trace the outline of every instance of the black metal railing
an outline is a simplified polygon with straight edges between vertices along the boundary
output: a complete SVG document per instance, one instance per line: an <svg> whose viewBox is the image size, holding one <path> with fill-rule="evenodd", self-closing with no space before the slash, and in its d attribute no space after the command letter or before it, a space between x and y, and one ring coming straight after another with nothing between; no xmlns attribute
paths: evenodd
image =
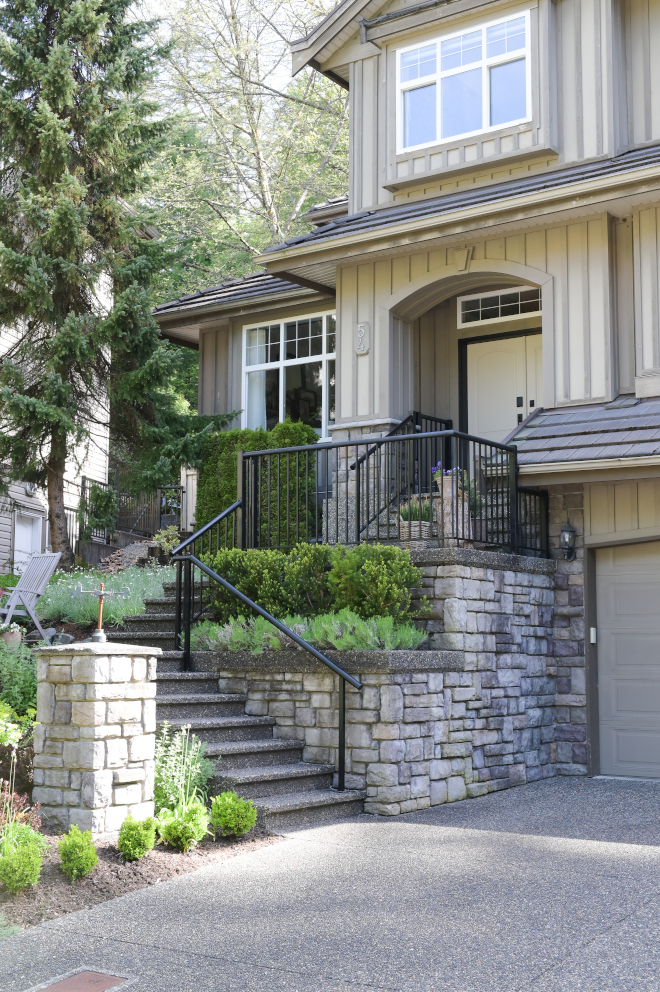
<svg viewBox="0 0 660 992"><path fill-rule="evenodd" d="M81 501L82 511L79 515L79 540L86 533L93 539L104 541L115 531L120 531L130 534L134 534L136 538L151 537L158 531L170 525L181 526L181 507L184 488L179 485L162 486L153 492L137 495L119 490L111 483L99 482L83 477L81 487ZM98 517L95 506L96 492L114 490L117 512L115 526L90 526L90 521Z"/></svg>
<svg viewBox="0 0 660 992"><path fill-rule="evenodd" d="M239 472L239 497L242 502L239 547L288 548L301 541L351 545L368 542L429 540L436 537L440 546L469 545L518 552L518 517L516 447L500 444L451 430L397 434L363 441L321 442L314 445L242 453Z"/></svg>
<svg viewBox="0 0 660 992"><path fill-rule="evenodd" d="M525 556L529 556L549 558L548 521L548 511L549 503L547 490L539 490L517 486L518 508L518 553Z"/></svg>
<svg viewBox="0 0 660 992"><path fill-rule="evenodd" d="M191 654L191 626L204 611L215 582L253 611L264 618L276 628L326 666L339 677L338 692L338 732L337 789L344 792L345 786L346 747L345 718L346 682L359 691L363 688L361 682L333 662L280 621L275 618L189 551L192 537L172 551L172 560L176 565L175 643L183 652L183 670L189 669ZM236 505L224 512L228 515L235 513ZM200 610L196 612L196 592L198 592ZM214 522L207 525L207 529L216 526ZM204 583L204 578L210 581Z"/></svg>

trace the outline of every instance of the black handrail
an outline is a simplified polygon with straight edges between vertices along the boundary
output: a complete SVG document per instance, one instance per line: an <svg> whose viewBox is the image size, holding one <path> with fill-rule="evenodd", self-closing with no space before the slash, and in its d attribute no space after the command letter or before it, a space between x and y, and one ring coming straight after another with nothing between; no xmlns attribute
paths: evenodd
<svg viewBox="0 0 660 992"><path fill-rule="evenodd" d="M177 561L177 615L183 605L184 651L184 668L189 667L190 653L190 636L193 584L191 580L192 566L196 567L261 616L324 664L339 676L339 725L338 758L338 791L345 791L345 686L347 682L359 691L363 683L342 669L284 624L278 620L192 554L178 555L172 552L172 562ZM183 585L183 604L181 604L180 583L180 572L182 566L184 570Z"/></svg>
<svg viewBox="0 0 660 992"><path fill-rule="evenodd" d="M170 552L172 556L177 555L184 549L201 537L220 522L231 514L237 511L242 505L242 499L238 499L229 507L223 511L212 520L197 531L174 549Z"/></svg>

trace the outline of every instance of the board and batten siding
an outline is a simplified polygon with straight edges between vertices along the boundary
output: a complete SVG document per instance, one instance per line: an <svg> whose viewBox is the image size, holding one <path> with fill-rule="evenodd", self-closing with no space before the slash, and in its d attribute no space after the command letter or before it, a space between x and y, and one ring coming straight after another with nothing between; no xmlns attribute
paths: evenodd
<svg viewBox="0 0 660 992"><path fill-rule="evenodd" d="M393 146L395 103L395 49L464 27L466 31L491 16L486 9L457 11L454 5L439 6L432 21L422 12L417 27L412 19L393 23L378 41L383 53L374 55L375 45L360 46L353 37L337 50L323 67L349 63L351 132L349 211L354 212L385 202L435 192L434 178L443 192L458 170L458 186L500 177L500 172L489 175L489 159L496 170L518 161L520 172L548 165L542 162L524 165L534 150L558 153L560 165L616 154L630 146L660 139L660 63L654 55L660 48L660 2L653 0L538 0L529 4L510 4L511 17L524 9L531 9L534 106L531 130L516 125L508 135L491 140L490 133L455 142L442 142L428 154L418 149L404 163ZM392 187L393 178L402 177L409 190L401 194ZM496 16L505 15L509 7L497 6Z"/></svg>
<svg viewBox="0 0 660 992"><path fill-rule="evenodd" d="M585 545L593 547L660 539L660 478L643 478L635 480L586 484L584 496L584 515Z"/></svg>
<svg viewBox="0 0 660 992"><path fill-rule="evenodd" d="M546 299L542 316L544 363L544 407L611 400L621 388L632 389L630 351L625 333L632 327L632 295L626 281L632 263L626 253L631 243L630 232L604 214L592 219L469 244L471 259L466 273L457 272L453 248L409 254L339 269L337 299L340 361L338 422L379 418L401 419L414 408L456 419L458 381L456 316L440 304L463 294L543 279L553 299ZM388 307L394 294L401 302L409 285L411 300L420 285L426 286L429 303L426 313L406 321L402 302L388 315ZM370 354L358 357L353 349L356 322L369 321L372 335ZM537 318L505 328L501 325L481 325L468 336L539 325ZM435 409L420 405L433 394ZM617 335L620 328L622 339L618 348ZM623 285L617 293L617 278Z"/></svg>

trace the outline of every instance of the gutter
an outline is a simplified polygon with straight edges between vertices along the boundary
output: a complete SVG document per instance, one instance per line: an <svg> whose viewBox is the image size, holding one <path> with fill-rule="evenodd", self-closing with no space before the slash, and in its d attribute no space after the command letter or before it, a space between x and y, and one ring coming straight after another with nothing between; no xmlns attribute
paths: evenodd
<svg viewBox="0 0 660 992"><path fill-rule="evenodd" d="M425 2L402 8L393 12L370 19L359 17L358 21L360 29L360 40L363 45L369 41L367 32L369 28L388 23L403 18L457 2L457 0L425 0Z"/></svg>
<svg viewBox="0 0 660 992"><path fill-rule="evenodd" d="M545 475L556 474L560 472L572 471L576 472L606 470L624 468L639 468L660 467L660 454L657 455L600 459L590 459L570 461L519 464L518 471L520 475Z"/></svg>
<svg viewBox="0 0 660 992"><path fill-rule="evenodd" d="M368 230L348 233L343 237L328 237L290 246L278 252L271 251L256 257L255 261L265 266L277 261L288 261L311 252L330 251L387 238L393 239L447 226L453 223L484 217L485 203L479 203L467 207L432 215L424 219L414 218ZM612 176L608 187L604 186L602 177L597 177L590 181L581 183L567 183L552 189L542 188L529 194L522 194L491 201L487 204L489 215L510 213L528 206L534 209L540 202L545 206L544 214L553 203L560 209L562 200L575 200L590 193L600 194L600 199L605 200L612 194L624 187L650 180L656 180L656 189L660 187L660 176L657 162L640 170L626 170ZM270 274L277 275L283 270L269 270ZM373 209L365 212L372 213L378 212ZM573 207L583 206L573 202Z"/></svg>

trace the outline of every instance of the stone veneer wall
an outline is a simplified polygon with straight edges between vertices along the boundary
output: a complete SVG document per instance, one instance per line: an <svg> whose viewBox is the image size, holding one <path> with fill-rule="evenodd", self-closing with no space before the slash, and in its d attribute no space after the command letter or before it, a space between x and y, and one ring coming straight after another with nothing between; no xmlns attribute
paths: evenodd
<svg viewBox="0 0 660 992"><path fill-rule="evenodd" d="M437 650L409 652L327 652L330 656L364 684L361 692L347 688L347 786L367 789L366 812L392 815L498 790L556 774L554 663L547 655L552 644L555 562L465 550L434 550L415 553L414 558L423 571L424 593L431 602L433 618L427 622ZM304 760L336 763L338 679L300 650L253 655L221 651L197 656L201 665L218 668L220 690L248 693L247 713L275 718L274 736L305 740Z"/></svg>
<svg viewBox="0 0 660 992"><path fill-rule="evenodd" d="M549 530L551 553L556 562L556 572L554 577L555 599L555 616L550 653L556 669L557 681L556 714L557 770L560 775L586 775L588 758L586 703L584 567L584 506L583 483L577 482L549 487ZM558 545L562 524L569 522L576 528L576 558L572 561L565 561Z"/></svg>
<svg viewBox="0 0 660 992"><path fill-rule="evenodd" d="M154 748L156 723L156 658L161 649L113 644L81 643L38 649L37 725L34 740L34 776L33 801L41 803L41 819L48 827L65 830L73 823L97 836L116 833L129 812L138 820L153 815Z"/></svg>

